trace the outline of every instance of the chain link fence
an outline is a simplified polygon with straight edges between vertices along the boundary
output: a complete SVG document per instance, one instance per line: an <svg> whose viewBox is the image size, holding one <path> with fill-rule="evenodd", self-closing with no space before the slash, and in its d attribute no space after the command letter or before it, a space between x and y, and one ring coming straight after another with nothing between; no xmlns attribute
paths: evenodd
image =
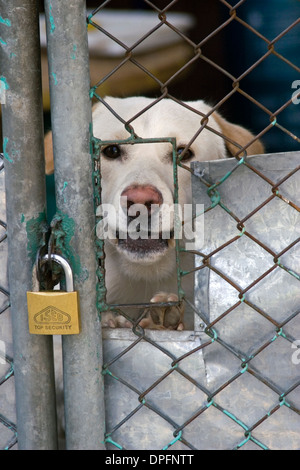
<svg viewBox="0 0 300 470"><path fill-rule="evenodd" d="M101 102L126 129L130 137L124 140L107 141L97 134L90 137L92 161L84 182L93 181L96 224L102 219L97 217L97 208L101 203L101 149L109 144L140 145L167 143L172 145L175 203L178 190L177 170L189 172L192 182L193 206L203 205L205 232L197 235L194 250L184 250L177 243L176 256L179 296L192 319L188 329L180 331L142 329L134 312L150 305L109 305L106 298L104 241L96 238L97 309L100 316L112 309L134 324L131 328L102 328L103 344L98 331L87 341L87 331L93 327L95 320L84 320L82 340L64 340L66 428L68 448L144 449L185 450L212 449L299 449L300 412L299 389L299 313L300 309L299 270L299 167L299 66L297 52L300 34L300 6L298 0L276 1L272 6L247 0L236 3L220 0L190 4L177 0L166 2L142 0L138 6L107 0L87 5L91 78L90 97L94 103ZM50 58L49 72L51 97L55 102L52 112L53 135L56 142L55 172L60 236L64 233L63 244L75 235L66 222L76 218L76 208L68 210L71 201L86 194L81 186L69 196L66 191L74 147L74 129L65 127L66 115L58 108L60 99L68 107L78 67L75 63L79 48L74 27L66 42L55 2L45 2ZM188 135L188 142L193 142L203 131L216 132L210 125L209 118L214 111L228 114L253 130L253 137L243 146L235 147L234 158L188 165L178 157L175 136L136 136L135 121L166 99L197 114L200 123L196 135ZM5 352L0 348L1 382L0 447L9 448L16 446L16 423L13 394L14 383L9 310L9 289L5 270L1 270L0 330L5 340ZM107 95L149 94L153 97L150 105L125 120L108 101ZM208 114L199 112L185 101L205 97L207 92L214 101ZM0 236L1 264L6 266L6 215L1 213ZM94 423L104 421L98 370L103 347L102 376L105 387L105 431ZM259 138L265 143L267 156L248 157L246 149ZM60 40L62 56L68 54L69 73L55 69ZM81 288L83 270L74 262L77 285ZM180 263L183 255L191 260L192 268L187 269ZM55 94L60 79L64 81L63 95ZM66 247L55 239L56 249L66 254ZM83 300L82 318L88 317L88 304ZM95 350L98 361L86 367ZM187 296L186 285L194 289L194 295ZM90 229L90 220L79 223L80 231L84 223ZM235 144L226 136L221 134L225 142ZM119 11L120 6L129 8L129 12ZM74 246L67 253L74 256ZM69 14L75 13L71 4ZM85 241L79 236L79 245Z"/></svg>
<svg viewBox="0 0 300 470"><path fill-rule="evenodd" d="M1 208L0 224L1 228L0 244L1 262L2 267L0 275L1 275L0 288L1 296L0 319L0 330L1 334L0 349L1 358L0 363L1 376L0 380L1 392L1 412L0 416L1 428L1 448L9 449L14 447L17 441L15 407L15 395L13 371L13 361L12 338L9 304L9 290L7 272L6 268L7 264L7 248L5 198L4 197L5 192L4 181L4 170L3 157L1 153L0 176Z"/></svg>
<svg viewBox="0 0 300 470"><path fill-rule="evenodd" d="M136 322L131 335L124 332L104 331L107 421L106 440L109 449L169 448L176 450L215 448L299 448L298 434L299 420L299 384L297 364L292 361L292 347L296 345L299 307L299 277L297 244L299 240L299 201L296 193L299 182L299 152L290 160L288 156L270 157L261 164L240 156L233 160L216 164L197 164L194 169L193 183L194 203L202 203L207 197L210 203L205 209L205 226L209 228L202 251L193 251L189 256L196 256L196 268L189 272L179 271L193 285L195 276L195 300L182 296L195 313L193 332L163 334L139 330ZM268 39L244 19L242 6L248 2L240 2L239 9L226 2L220 2L227 10L228 18L200 42L192 42L186 33L176 27L170 18L175 1L164 8L145 1L158 16L154 27L129 46L101 24L102 5L89 17L89 21L102 35L106 35L124 51L124 60L92 87L93 96L104 103L101 92L107 80L124 65L133 64L156 83L161 93L150 105L154 106L163 98L169 98L186 107L169 90L176 78L196 62L207 63L227 79L232 89L212 108L219 111L234 95L239 94L265 114L257 120L257 135L252 139L261 138L276 128L299 143L299 138L280 122L281 113L288 107L295 109L290 91L287 100L276 109L269 109L264 98L260 101L248 92L247 78L271 57L292 70L299 72L299 66L279 53L281 40L300 24L297 16L273 39ZM162 28L170 28L184 44L190 46L190 58L164 81L139 61L137 48L152 35L158 34ZM205 54L205 46L210 40L230 27L236 22L253 35L253 45L262 42L256 49L247 42L251 57L265 50L237 77ZM278 221L274 198L285 202ZM99 272L100 293L103 293L104 266ZM254 229L252 223L256 213L263 227ZM207 116L203 115L199 133L208 125ZM99 265L104 265L102 246L99 252ZM134 126L136 114L125 123ZM272 236L277 232L283 240L279 243ZM121 313L131 321L130 315L121 308ZM285 237L281 219L285 217ZM277 168L271 179L270 168ZM99 303L102 311L109 306ZM269 226L270 232L265 233L265 224ZM189 135L186 140L191 141L196 137ZM267 193L266 185L270 186L270 197ZM271 356L276 364L273 368ZM224 209L225 217L219 211Z"/></svg>

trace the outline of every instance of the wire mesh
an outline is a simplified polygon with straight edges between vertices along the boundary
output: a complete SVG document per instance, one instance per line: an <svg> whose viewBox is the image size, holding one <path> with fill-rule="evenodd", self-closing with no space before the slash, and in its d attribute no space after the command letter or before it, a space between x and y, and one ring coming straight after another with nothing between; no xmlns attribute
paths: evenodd
<svg viewBox="0 0 300 470"><path fill-rule="evenodd" d="M200 126L196 135L189 137L190 145L205 128L215 132L209 125L208 117L239 95L262 113L257 132L245 146L235 151L235 161L230 159L230 170L223 161L215 177L213 166L197 166L193 169L195 194L202 187L201 197L208 200L205 210L206 224L212 224L213 240L207 239L203 251L193 250L189 255L197 259L196 268L187 273L180 267L180 278L190 277L190 284L195 283L195 299L183 298L195 314L194 332L153 332L138 328L140 317L135 321L131 332L104 332L105 363L103 369L106 380L107 427L106 440L108 449L256 449L299 448L299 438L294 438L299 432L299 382L297 364L291 361L292 347L296 358L299 323L299 271L297 263L299 246L299 203L297 193L299 178L299 152L293 160L288 171L279 170L279 178L270 177L270 170L247 159L247 148L259 138L263 139L276 129L299 145L299 137L284 124L284 110L294 110L295 95L289 94L289 98L274 109L248 91L247 79L271 59L299 74L299 65L279 52L282 39L299 29L299 19L296 14L290 23L272 39L267 37L245 19L245 0L235 5L223 0L219 2L227 11L227 18L199 42L192 41L187 33L174 26L168 18L178 0L159 8L158 2L144 2L157 15L156 24L129 46L101 25L101 11L114 3L105 1L87 17L89 24L118 44L123 56L115 67L92 86L90 95L109 107L102 93L112 76L131 63L156 83L156 94L151 107L166 97L185 107L189 106L171 93L170 89L180 75L198 62L204 62L224 76L232 88L212 108L210 115L199 115ZM262 44L263 53L236 75L205 54L205 47L214 37L223 32L236 23ZM170 28L190 49L189 59L165 80L143 65L138 56L138 47L163 27ZM111 308L132 321L124 305L106 305L105 300L105 250L100 241L99 260L99 307L102 312ZM96 205L101 203L99 146L106 144L95 138L95 184ZM252 230L255 219L283 239L280 246L270 246L270 237ZM247 175L240 174L243 167L259 180L258 188L265 195L267 186L270 192L261 198L252 192L252 179L246 187ZM134 134L134 121L146 108L126 122L111 109L128 131ZM279 214L284 221L276 228L273 205L282 202ZM280 304L281 289L288 289L287 298L291 300L291 306ZM220 212L231 218L236 231L230 226L230 238L224 228L228 225ZM243 206L239 185L241 180L249 201ZM270 294L264 304L260 301L264 291ZM248 42L246 55L255 55ZM185 164L177 160L178 166L190 171ZM225 192L234 184L235 194ZM180 260L181 250L178 246L176 259ZM251 272L248 257L256 268ZM237 263L236 269L232 272L231 265ZM286 230L291 232L285 239ZM282 279L286 273L288 281Z"/></svg>

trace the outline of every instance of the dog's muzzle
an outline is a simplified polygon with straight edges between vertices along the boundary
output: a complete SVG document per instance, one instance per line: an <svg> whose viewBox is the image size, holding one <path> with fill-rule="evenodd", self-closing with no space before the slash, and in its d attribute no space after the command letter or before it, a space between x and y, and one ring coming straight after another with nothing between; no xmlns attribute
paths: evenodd
<svg viewBox="0 0 300 470"><path fill-rule="evenodd" d="M156 253L161 253L168 249L170 239L174 238L171 230L162 231L160 209L163 203L163 199L162 195L158 189L151 185L131 185L124 190L121 195L120 204L123 211L127 218L127 229L126 234L117 233L118 244L119 248L140 257L144 257Z"/></svg>

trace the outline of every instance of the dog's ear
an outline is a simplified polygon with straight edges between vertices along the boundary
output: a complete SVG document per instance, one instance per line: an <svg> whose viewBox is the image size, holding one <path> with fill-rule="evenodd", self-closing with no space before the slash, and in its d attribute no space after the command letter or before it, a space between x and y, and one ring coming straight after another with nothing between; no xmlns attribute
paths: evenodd
<svg viewBox="0 0 300 470"><path fill-rule="evenodd" d="M231 141L235 142L241 146L241 147L245 147L254 137L252 133L246 129L238 125L230 123L217 112L213 112L213 116L220 127L222 133L224 137L228 137ZM264 148L262 143L257 139L246 149L248 155L255 155L264 153ZM227 148L232 156L243 155L244 151L238 152L240 147L236 146L231 142L226 139L224 139Z"/></svg>
<svg viewBox="0 0 300 470"><path fill-rule="evenodd" d="M53 150L52 132L51 131L46 134L44 141L45 157L45 173L48 175L52 174L54 171Z"/></svg>

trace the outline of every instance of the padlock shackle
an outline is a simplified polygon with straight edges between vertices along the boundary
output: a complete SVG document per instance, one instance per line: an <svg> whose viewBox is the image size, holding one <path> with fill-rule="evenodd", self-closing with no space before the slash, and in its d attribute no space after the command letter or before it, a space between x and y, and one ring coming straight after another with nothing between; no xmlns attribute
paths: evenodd
<svg viewBox="0 0 300 470"><path fill-rule="evenodd" d="M66 259L59 255L54 253L53 252L49 258L49 255L47 254L42 258L42 262L46 262L50 259L56 262L62 266L65 275L66 291L71 293L74 289L73 279L73 275L71 267L69 263Z"/></svg>

